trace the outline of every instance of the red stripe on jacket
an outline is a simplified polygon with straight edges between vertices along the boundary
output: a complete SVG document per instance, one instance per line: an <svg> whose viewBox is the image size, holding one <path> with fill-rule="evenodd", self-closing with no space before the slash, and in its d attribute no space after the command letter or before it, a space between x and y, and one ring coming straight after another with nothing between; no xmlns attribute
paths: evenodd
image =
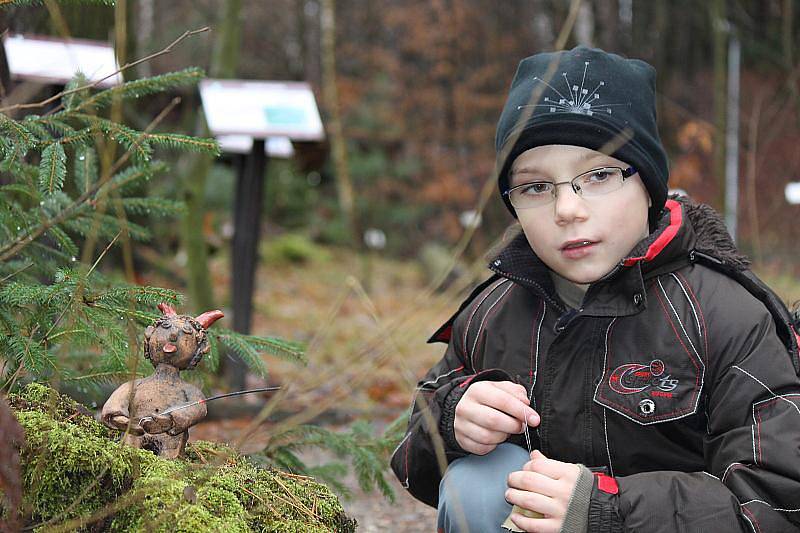
<svg viewBox="0 0 800 533"><path fill-rule="evenodd" d="M624 265L629 267L634 265L639 261L651 261L673 240L682 224L682 210L680 204L676 201L671 199L666 201L665 207L670 211L670 224L649 247L644 256L637 257L625 258Z"/></svg>

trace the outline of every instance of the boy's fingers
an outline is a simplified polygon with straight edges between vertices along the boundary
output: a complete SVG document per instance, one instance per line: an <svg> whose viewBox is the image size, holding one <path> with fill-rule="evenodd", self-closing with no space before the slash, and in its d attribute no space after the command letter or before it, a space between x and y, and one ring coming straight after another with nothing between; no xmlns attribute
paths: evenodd
<svg viewBox="0 0 800 533"><path fill-rule="evenodd" d="M538 493L511 488L505 491L505 497L506 501L514 505L549 516L558 516L562 514L559 502L547 496Z"/></svg>
<svg viewBox="0 0 800 533"><path fill-rule="evenodd" d="M509 382L500 382L498 383L493 383L493 387L482 389L479 394L479 401L483 404L505 413L521 422L531 425L538 425L539 421L539 416L528 404L527 396L523 399L513 393L508 392L509 386L518 387L524 389L522 386ZM499 383L503 383L503 386L498 386Z"/></svg>
<svg viewBox="0 0 800 533"><path fill-rule="evenodd" d="M561 479L567 477L574 477L577 479L576 473L577 465L570 463L565 463L547 458L538 450L534 450L531 454L531 460L523 466L523 470L542 474L553 479Z"/></svg>
<svg viewBox="0 0 800 533"><path fill-rule="evenodd" d="M507 478L507 483L508 487L540 494L553 498L561 495L561 490L558 481L537 472L525 471L516 471L510 473Z"/></svg>
<svg viewBox="0 0 800 533"><path fill-rule="evenodd" d="M531 518L525 517L519 514L514 513L510 515L511 521L519 528L527 532L542 533L558 533L561 529L561 521L554 519L547 519Z"/></svg>
<svg viewBox="0 0 800 533"><path fill-rule="evenodd" d="M519 420L524 421L530 426L538 426L540 422L540 416L536 411L529 407L530 403L525 387L519 384L514 383L507 381L502 382L495 382L494 385L498 388L521 400L525 407L520 410L510 414Z"/></svg>
<svg viewBox="0 0 800 533"><path fill-rule="evenodd" d="M508 381L502 381L500 382L491 382L495 387L500 389L518 398L525 403L529 403L527 392L524 386L519 384Z"/></svg>
<svg viewBox="0 0 800 533"><path fill-rule="evenodd" d="M482 444L475 441L471 439L467 436L462 436L457 439L459 443L464 450L477 455L484 455L490 452L496 448L496 445L492 445Z"/></svg>
<svg viewBox="0 0 800 533"><path fill-rule="evenodd" d="M523 429L520 421L505 412L485 404L469 402L461 406L457 405L456 409L459 417L463 417L465 423L472 423L478 426L494 431L503 432L505 435L522 433Z"/></svg>
<svg viewBox="0 0 800 533"><path fill-rule="evenodd" d="M461 434L478 443L486 445L495 445L505 441L509 433L500 431L496 431L469 421L464 421L461 428L459 430Z"/></svg>

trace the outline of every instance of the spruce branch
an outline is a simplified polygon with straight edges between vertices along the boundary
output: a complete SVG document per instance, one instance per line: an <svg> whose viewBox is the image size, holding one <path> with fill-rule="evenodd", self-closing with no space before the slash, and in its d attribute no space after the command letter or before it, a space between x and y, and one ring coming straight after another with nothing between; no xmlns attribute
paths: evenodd
<svg viewBox="0 0 800 533"><path fill-rule="evenodd" d="M39 168L39 189L42 193L51 194L61 190L66 176L66 155L62 143L56 142L49 145L43 150Z"/></svg>
<svg viewBox="0 0 800 533"><path fill-rule="evenodd" d="M184 149L213 156L220 156L220 149L217 141L212 138L199 138L185 135L170 133L159 133L155 134L147 134L146 139L152 143L175 149Z"/></svg>
<svg viewBox="0 0 800 533"><path fill-rule="evenodd" d="M131 156L130 151L126 151L115 163L102 179L82 194L54 217L41 222L35 230L9 242L0 249L0 262L4 262L14 256L29 244L39 237L51 227L63 222L73 215L77 210L83 207L86 203L127 161ZM180 98L176 96L151 122L140 136L150 131L180 102Z"/></svg>
<svg viewBox="0 0 800 533"><path fill-rule="evenodd" d="M236 350L236 346L239 344L247 345L251 349L250 353L242 355L248 356L257 355L258 351L262 351L271 355L282 357L292 360L304 362L304 349L301 344L273 337L264 337L244 334L220 327L215 329L215 336L219 338L222 343L227 345Z"/></svg>
<svg viewBox="0 0 800 533"><path fill-rule="evenodd" d="M74 112L89 110L96 111L108 105L116 98L136 98L165 91L183 85L196 85L205 75L204 71L197 67L191 67L183 70L130 81L118 86L113 87L94 94L78 104L71 107L65 103L66 110ZM65 111L61 111L58 115L53 116L58 116Z"/></svg>
<svg viewBox="0 0 800 533"><path fill-rule="evenodd" d="M81 146L75 152L74 171L77 187L79 192L86 192L97 179L98 165L97 153L92 146Z"/></svg>

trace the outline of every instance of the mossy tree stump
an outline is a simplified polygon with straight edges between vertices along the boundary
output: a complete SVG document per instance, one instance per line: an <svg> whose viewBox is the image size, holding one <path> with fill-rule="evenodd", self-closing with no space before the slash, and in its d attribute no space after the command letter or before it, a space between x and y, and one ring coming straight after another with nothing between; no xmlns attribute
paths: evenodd
<svg viewBox="0 0 800 533"><path fill-rule="evenodd" d="M9 396L9 402L26 435L26 443L21 453L24 494L22 512L27 524L43 531L171 531L196 533L204 531L250 532L348 532L355 531L356 522L346 516L338 499L329 489L310 478L260 467L223 445L198 442L188 447L185 459L171 460L162 459L147 451L124 445L113 439L118 436L97 422L81 405L43 385L30 384L18 394Z"/></svg>

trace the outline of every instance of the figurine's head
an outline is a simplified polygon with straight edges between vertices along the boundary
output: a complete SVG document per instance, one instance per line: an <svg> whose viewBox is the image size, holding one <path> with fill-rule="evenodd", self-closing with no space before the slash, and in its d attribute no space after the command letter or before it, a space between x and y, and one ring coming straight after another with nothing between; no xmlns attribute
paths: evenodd
<svg viewBox="0 0 800 533"><path fill-rule="evenodd" d="M219 310L205 312L196 318L186 315L178 315L172 307L162 302L158 307L164 315L146 328L145 335L144 356L150 360L154 367L161 363L167 364L181 370L194 368L210 348L206 329L217 320L225 315Z"/></svg>

